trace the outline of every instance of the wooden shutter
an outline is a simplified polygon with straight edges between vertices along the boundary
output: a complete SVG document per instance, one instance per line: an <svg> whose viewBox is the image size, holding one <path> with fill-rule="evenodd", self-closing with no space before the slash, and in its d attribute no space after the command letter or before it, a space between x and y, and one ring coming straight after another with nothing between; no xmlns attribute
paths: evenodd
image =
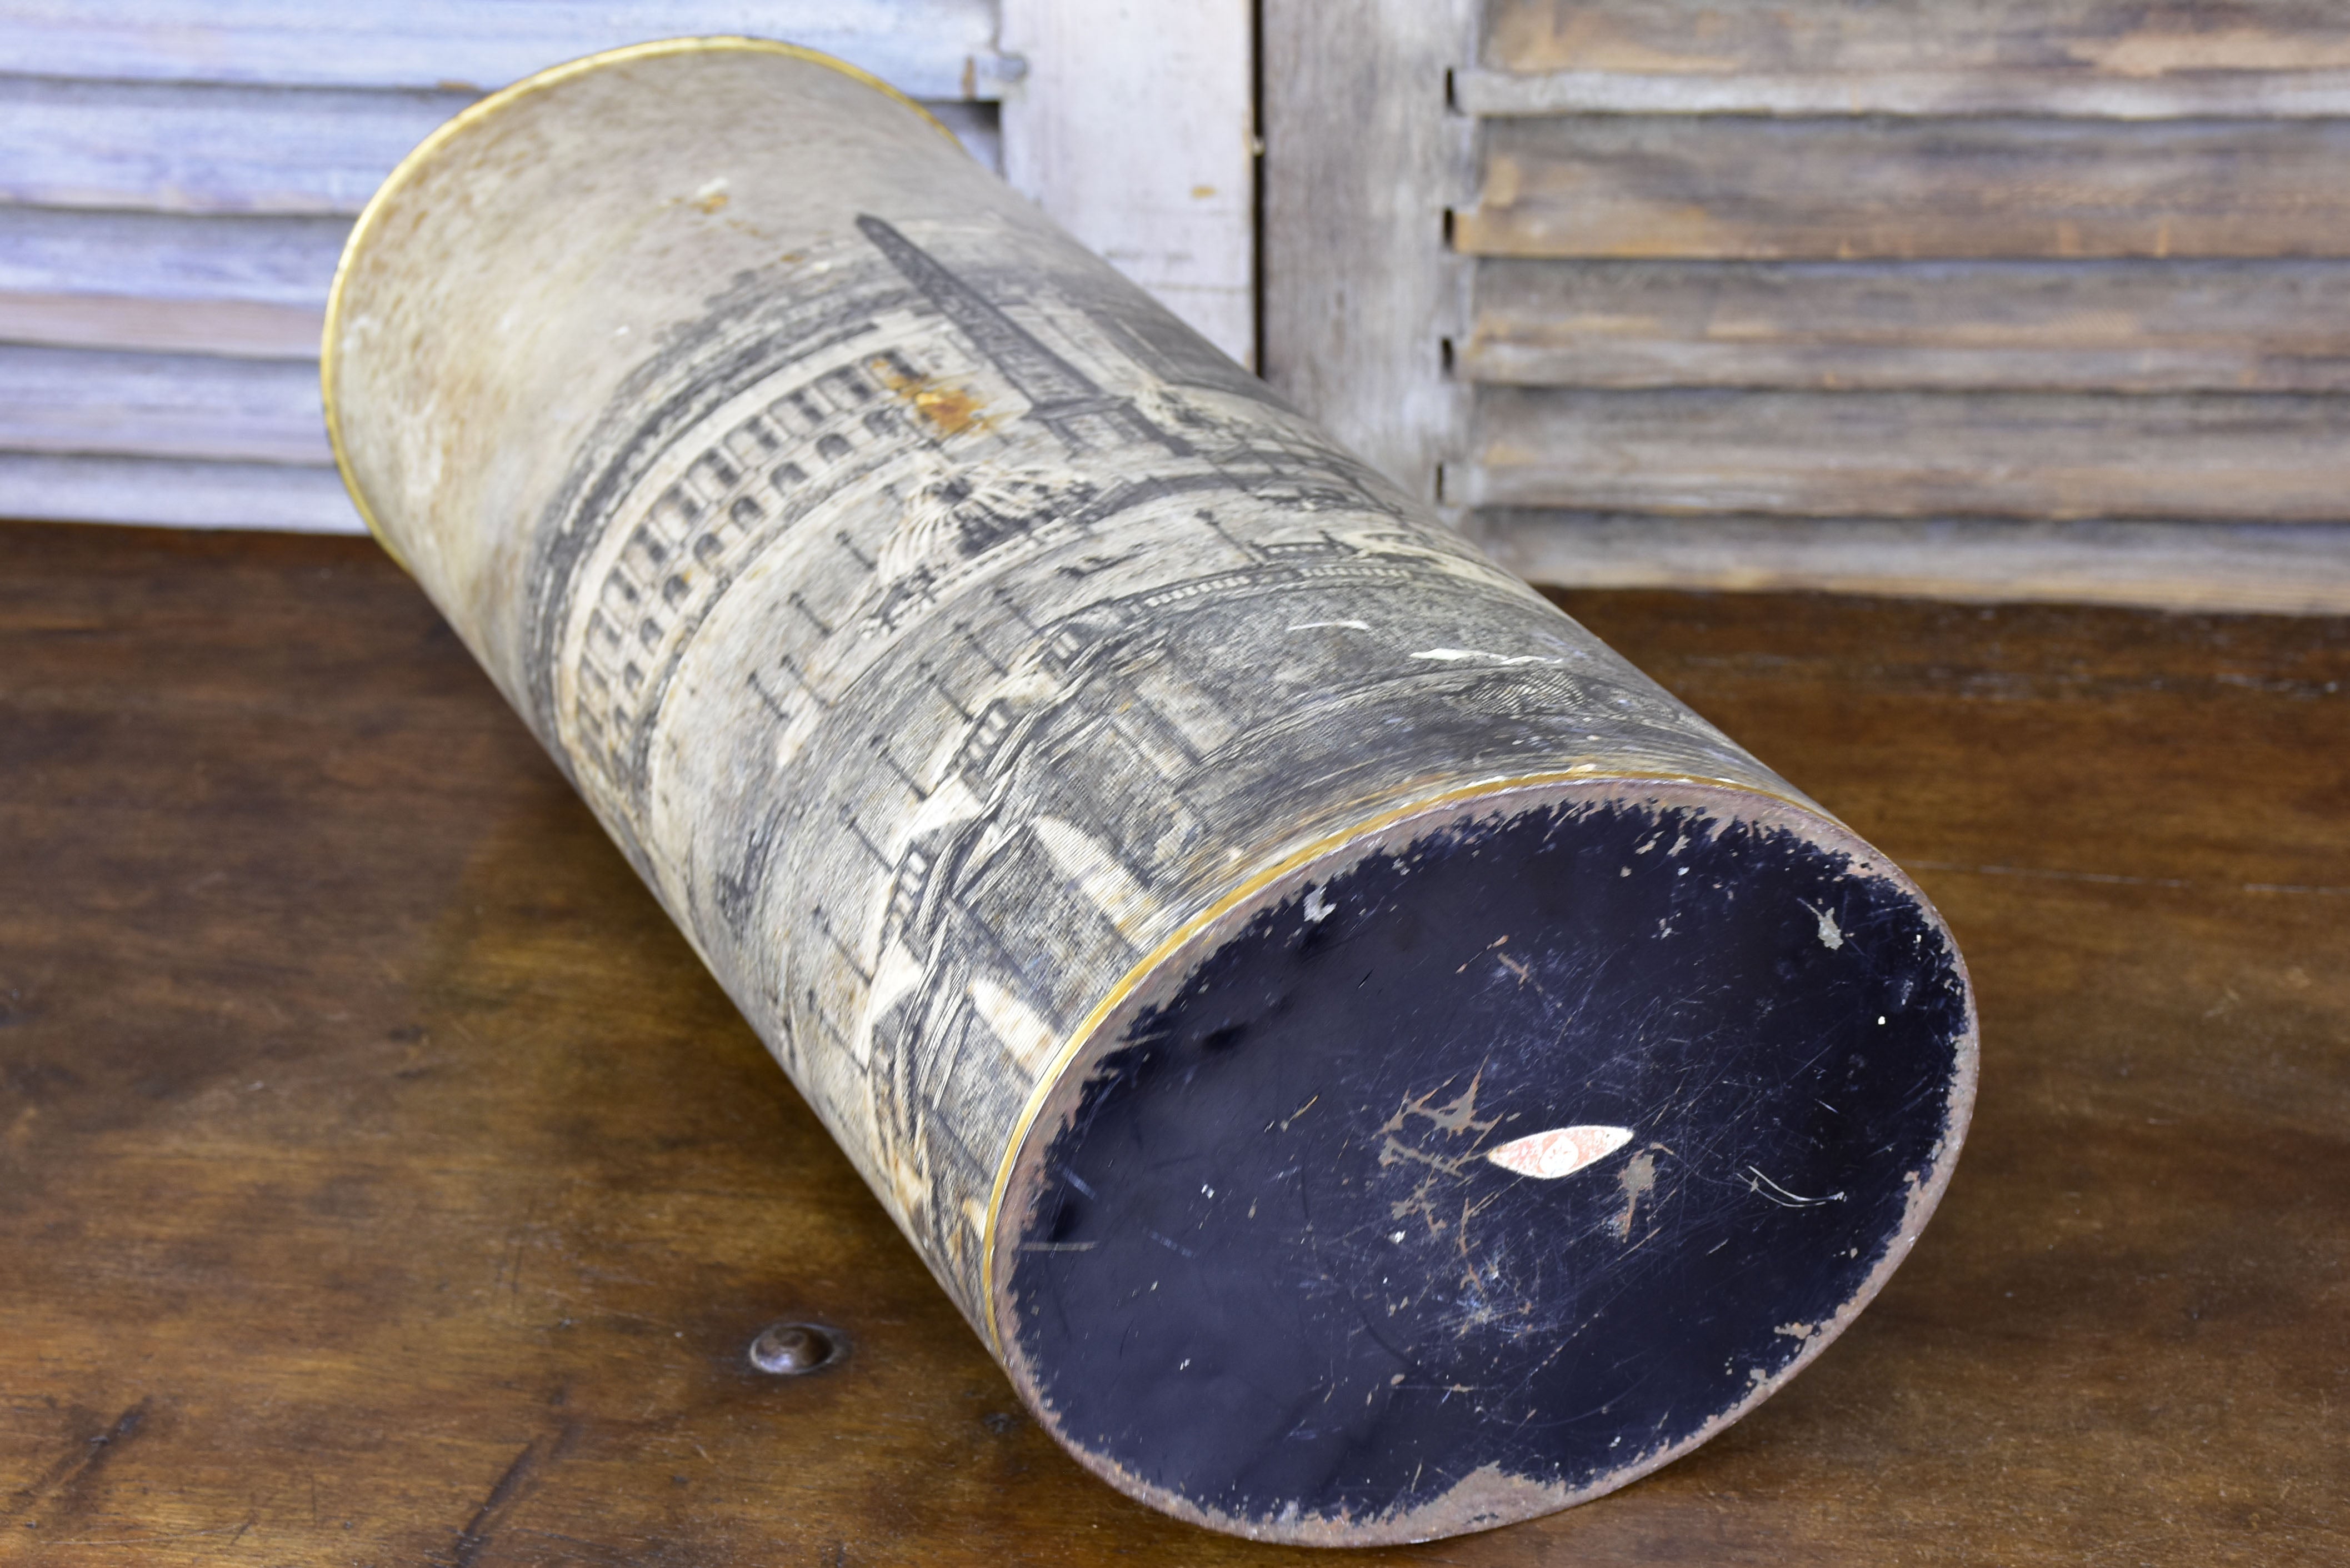
<svg viewBox="0 0 2350 1568"><path fill-rule="evenodd" d="M785 38L849 59L924 101L969 148L1229 352L1254 362L1253 57L1247 0L1192 0L1182 6L1106 8L1089 0L359 0L334 7L280 0L0 0L0 514L54 518L342 530L360 526L330 465L318 404L315 359L326 293L348 223L390 169L432 128L486 91L565 59L643 39L721 32Z"/></svg>
<svg viewBox="0 0 2350 1568"><path fill-rule="evenodd" d="M1000 168L997 104L1016 67L996 52L996 0L359 0L342 5L186 0L0 0L0 510L16 516L341 530L359 527L331 464L319 412L316 358L326 292L348 223L390 167L432 128L482 94L552 63L638 40L701 32L785 36L850 59L923 99L986 163Z"/></svg>
<svg viewBox="0 0 2350 1568"><path fill-rule="evenodd" d="M1513 0L1418 7L1417 30L1351 44L1296 0L1268 0L1267 369L1525 573L1558 582L1856 589L2311 610L2350 607L2350 11L2302 0L2147 5L2137 0ZM1310 274L1312 254L1377 254L1409 307L1350 319ZM1378 54L1396 121L1357 171L1364 104L1343 99ZM1372 214L1379 159L1412 189ZM1302 69L1313 97L1275 97Z"/></svg>

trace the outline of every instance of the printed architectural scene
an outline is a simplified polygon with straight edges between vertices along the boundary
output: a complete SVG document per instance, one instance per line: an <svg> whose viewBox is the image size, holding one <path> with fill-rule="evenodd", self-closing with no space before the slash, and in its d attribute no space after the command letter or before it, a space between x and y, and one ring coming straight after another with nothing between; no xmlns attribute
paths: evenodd
<svg viewBox="0 0 2350 1568"><path fill-rule="evenodd" d="M1281 850L1425 792L1431 742L1471 780L1569 769L1584 754L1651 755L1656 771L1775 785L1726 741L1448 534L1415 522L1388 485L1107 269L1007 265L1004 234L863 219L815 301L754 279L631 385L548 523L534 664L550 672L537 701L588 793L956 1296L977 1319L991 1189L1031 1096L1107 991L1175 928Z"/></svg>

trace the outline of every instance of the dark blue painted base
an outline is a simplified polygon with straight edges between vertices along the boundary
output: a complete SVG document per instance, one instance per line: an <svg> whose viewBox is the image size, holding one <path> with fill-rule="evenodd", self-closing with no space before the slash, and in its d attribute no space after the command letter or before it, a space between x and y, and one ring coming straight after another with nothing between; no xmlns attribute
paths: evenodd
<svg viewBox="0 0 2350 1568"><path fill-rule="evenodd" d="M1043 1189L1010 1277L1019 1350L1065 1438L1136 1480L1234 1523L1377 1518L1431 1504L1483 1466L1566 1491L1586 1491L1687 1440L1781 1371L1864 1289L1943 1152L1969 1015L1962 973L1939 924L1905 886L1796 836L1678 808L1604 803L1455 825L1259 914L1105 1058L1047 1155ZM1584 1124L1629 1129L1624 1147L1574 1173L1548 1180L1513 1173L1485 1156L1526 1134Z"/></svg>

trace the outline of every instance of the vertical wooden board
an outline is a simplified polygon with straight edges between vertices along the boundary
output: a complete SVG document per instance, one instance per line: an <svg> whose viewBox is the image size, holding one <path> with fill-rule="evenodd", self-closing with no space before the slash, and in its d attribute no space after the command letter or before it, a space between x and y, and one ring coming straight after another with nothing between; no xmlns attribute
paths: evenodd
<svg viewBox="0 0 2350 1568"><path fill-rule="evenodd" d="M1265 376L1275 387L1413 495L1434 497L1440 465L1456 448L1467 407L1441 368L1442 341L1467 327L1466 274L1444 245L1446 210L1468 196L1473 124L1446 107L1446 73L1473 58L1475 8L1465 0L1386 0L1348 12L1343 22L1312 0L1266 0L1263 10L1264 102L1263 286Z"/></svg>
<svg viewBox="0 0 2350 1568"><path fill-rule="evenodd" d="M2350 391L2350 267L2326 262L1797 264L1584 262L1487 259L1477 266L1475 326L1457 355L1460 372L1474 381L1621 389L1710 386L1832 389L1955 389Z"/></svg>
<svg viewBox="0 0 2350 1568"><path fill-rule="evenodd" d="M1255 187L1250 4L1245 0L1207 0L1175 7L1132 0L1004 0L1002 43L1028 67L1003 101L1004 177L1071 233L1148 290L1234 360L1255 368L1254 248Z"/></svg>
<svg viewBox="0 0 2350 1568"><path fill-rule="evenodd" d="M1538 586L1564 587L1858 593L1992 602L2047 601L2121 605L2205 613L2350 616L2350 525L2002 521L1973 519L1815 521L1783 517L1671 517L1504 509L1471 513L1462 527L1493 556Z"/></svg>
<svg viewBox="0 0 2350 1568"><path fill-rule="evenodd" d="M995 0L502 0L488 5L470 0L383 0L326 7L289 0L241 0L228 6L199 0L119 0L99 6L70 0L6 0L0 4L0 55L10 71L49 77L311 87L494 89L549 66L631 43L681 36L736 34L785 39L844 58L919 98L991 99L1002 88L1003 65L993 47Z"/></svg>
<svg viewBox="0 0 2350 1568"><path fill-rule="evenodd" d="M316 368L307 361L250 359L0 345L0 450L67 454L106 454L308 464L330 463Z"/></svg>
<svg viewBox="0 0 2350 1568"><path fill-rule="evenodd" d="M1771 259L2350 256L2350 124L2330 121L2107 124L2076 121L1940 121L1769 120L1658 118L1497 121L1490 126L1478 205L1460 215L1453 233L1460 249L1479 254L1574 257Z"/></svg>
<svg viewBox="0 0 2350 1568"><path fill-rule="evenodd" d="M1591 392L1495 387L1480 389L1475 456L1447 502L1471 506L1539 506L1679 514L1750 512L1887 518L1946 515L2333 522L2350 516L2350 402L2321 397L1752 392L1713 390Z"/></svg>

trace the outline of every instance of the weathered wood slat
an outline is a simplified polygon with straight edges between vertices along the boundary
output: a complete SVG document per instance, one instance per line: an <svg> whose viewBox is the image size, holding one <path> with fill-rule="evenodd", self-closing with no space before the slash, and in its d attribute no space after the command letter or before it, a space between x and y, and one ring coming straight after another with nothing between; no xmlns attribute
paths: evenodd
<svg viewBox="0 0 2350 1568"><path fill-rule="evenodd" d="M0 450L61 454L147 456L303 464L332 462L324 429L316 367L307 362L0 346Z"/></svg>
<svg viewBox="0 0 2350 1568"><path fill-rule="evenodd" d="M1705 387L2184 391L2350 391L2350 267L2326 262L1791 264L1490 261L1479 264L1473 332L1455 351L1457 371L1474 381L1602 388Z"/></svg>
<svg viewBox="0 0 2350 1568"><path fill-rule="evenodd" d="M2292 396L1741 392L1708 390L1592 392L1495 387L1480 389L1473 460L1445 467L1446 503L1684 514L1753 512L1825 517L1983 516L2288 522L2350 520L2350 400Z"/></svg>
<svg viewBox="0 0 2350 1568"><path fill-rule="evenodd" d="M55 80L0 76L0 202L43 207L195 213L349 215L357 213L400 160L435 128L477 98L470 91L377 90ZM993 106L954 104L951 126L983 162L1001 163Z"/></svg>
<svg viewBox="0 0 2350 1568"><path fill-rule="evenodd" d="M1799 116L1939 116L1999 115L2128 119L2329 117L2350 113L2350 70L2235 72L2144 79L2056 71L1875 70L1843 73L1740 73L1732 75L1596 69L1525 75L1471 70L1456 75L1453 101L1465 113L1487 118L1571 114L1717 114Z"/></svg>
<svg viewBox="0 0 2350 1568"><path fill-rule="evenodd" d="M1685 80L1693 88L1729 78L1843 81L1862 91L1872 81L1907 76L1970 82L1981 93L2000 95L1999 110L2018 96L2106 84L2147 93L2172 92L2191 104L2199 94L2262 78L2282 82L2350 70L2350 14L2324 0L2229 0L2222 4L2148 5L2138 0L1899 0L1863 5L1789 5L1783 0L1607 0L1596 5L1555 0L1497 0L1491 9L1482 63L1499 72L1569 73Z"/></svg>
<svg viewBox="0 0 2350 1568"><path fill-rule="evenodd" d="M1586 514L1503 511L1472 514L1466 530L1513 570L1542 586L1865 593L1998 602L2032 600L2137 606L2190 611L2350 615L2350 527L2088 522L2026 524L1966 520L1808 522L1777 518L1665 519Z"/></svg>
<svg viewBox="0 0 2350 1568"><path fill-rule="evenodd" d="M316 361L323 331L323 308L234 301L193 301L132 296L0 292L0 343Z"/></svg>
<svg viewBox="0 0 2350 1568"><path fill-rule="evenodd" d="M281 358L315 358L321 328L324 301L348 222L342 218L268 218L81 211L0 206L0 341L79 347Z"/></svg>
<svg viewBox="0 0 2350 1568"><path fill-rule="evenodd" d="M130 212L66 211L0 205L0 290L26 294L109 294L182 301L228 301L292 306L322 307L350 223L344 217L228 217Z"/></svg>
<svg viewBox="0 0 2350 1568"><path fill-rule="evenodd" d="M1386 0L1349 8L1340 26L1323 0L1264 0L1261 47L1264 121L1261 275L1265 379L1354 451L1419 498L1435 494L1439 463L1468 413L1462 389L1441 375L1440 340L1466 326L1470 269L1442 245L1445 210L1466 193L1472 169L1473 123L1445 108L1446 70L1472 51L1480 8L1470 0Z"/></svg>
<svg viewBox="0 0 2350 1568"><path fill-rule="evenodd" d="M1000 97L1007 67L992 48L996 23L993 0L406 0L401 4L320 5L287 0L6 0L0 4L0 57L9 70L41 76L315 87L494 89L555 63L638 41L691 35L741 34L782 38L843 57L916 97L948 99Z"/></svg>
<svg viewBox="0 0 2350 1568"><path fill-rule="evenodd" d="M203 213L348 214L357 213L401 156L476 96L469 92L270 88L52 80L0 78L0 200L33 205Z"/></svg>
<svg viewBox="0 0 2350 1568"><path fill-rule="evenodd" d="M0 452L0 511L9 516L66 522L144 524L195 527L340 533L365 532L336 471L330 467L47 454Z"/></svg>
<svg viewBox="0 0 2350 1568"><path fill-rule="evenodd" d="M1485 255L1752 259L2158 257L2317 257L2350 255L2350 123L2336 121L2099 123L2054 120L1861 121L1586 117L1547 120L1502 120L1491 126L1479 205L1455 217L1455 246Z"/></svg>

